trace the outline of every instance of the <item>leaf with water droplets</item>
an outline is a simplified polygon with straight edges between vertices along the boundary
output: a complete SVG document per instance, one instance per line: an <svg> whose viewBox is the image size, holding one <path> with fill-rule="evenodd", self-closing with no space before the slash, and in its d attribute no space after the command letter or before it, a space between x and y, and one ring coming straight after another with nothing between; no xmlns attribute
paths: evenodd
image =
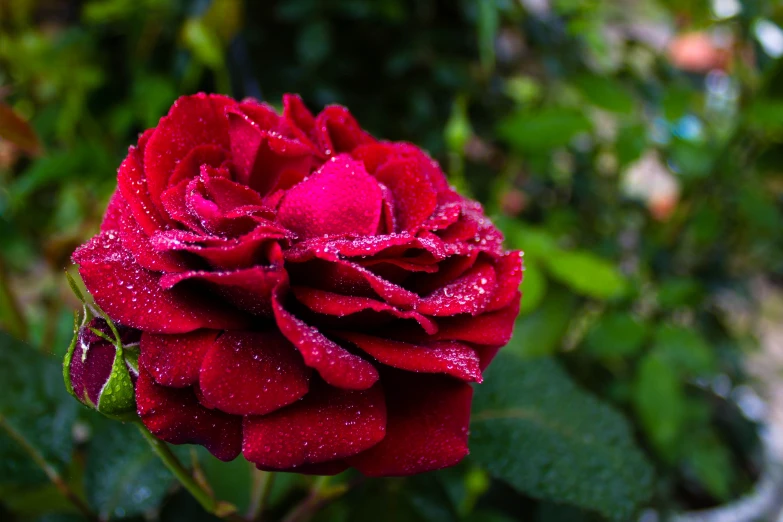
<svg viewBox="0 0 783 522"><path fill-rule="evenodd" d="M0 331L0 381L3 387L0 396L0 484L10 481L30 484L44 482L47 478L32 460L33 454L55 470L62 470L70 459L73 446L71 434L71 429L76 416L77 404L64 389L60 376L61 372L58 362Z"/></svg>
<svg viewBox="0 0 783 522"><path fill-rule="evenodd" d="M85 487L89 503L99 514L102 520L137 516L158 507L173 479L170 473L156 456L134 426L93 416L94 433L91 440L85 468Z"/></svg>
<svg viewBox="0 0 783 522"><path fill-rule="evenodd" d="M628 423L620 414L576 386L562 369L551 359L524 360L516 356L502 353L485 373L485 383L477 387L474 403L470 445L473 457L493 475L504 480L523 493L538 498L576 506L619 520L629 520L634 511L650 497L653 474L651 467L635 444Z"/></svg>

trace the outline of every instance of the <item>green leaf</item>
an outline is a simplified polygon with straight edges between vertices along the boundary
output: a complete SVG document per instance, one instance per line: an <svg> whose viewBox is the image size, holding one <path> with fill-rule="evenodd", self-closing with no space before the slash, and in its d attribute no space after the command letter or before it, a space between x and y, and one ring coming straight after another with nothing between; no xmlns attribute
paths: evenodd
<svg viewBox="0 0 783 522"><path fill-rule="evenodd" d="M603 109L614 112L624 114L631 114L634 109L634 99L631 95L617 80L602 76L589 75L585 75L576 79L574 83L591 103Z"/></svg>
<svg viewBox="0 0 783 522"><path fill-rule="evenodd" d="M647 148L648 144L647 136L648 132L645 126L640 124L622 126L619 130L615 147L620 168L626 166L638 159Z"/></svg>
<svg viewBox="0 0 783 522"><path fill-rule="evenodd" d="M507 117L500 122L497 129L498 135L513 147L523 152L545 152L551 149L567 145L573 137L582 132L588 132L591 128L590 122L582 112L563 108L550 108L535 112L517 112Z"/></svg>
<svg viewBox="0 0 783 522"><path fill-rule="evenodd" d="M768 99L755 100L746 110L745 115L748 124L758 129L779 135L783 129L783 101Z"/></svg>
<svg viewBox="0 0 783 522"><path fill-rule="evenodd" d="M73 446L71 430L76 417L78 405L69 395L62 384L60 366L58 362L46 356L5 333L0 331L0 380L3 384L3 391L0 395L0 457L0 484L10 481L17 483L33 483L45 481L44 474L35 470L39 464L32 465L34 458L60 472L70 460Z"/></svg>
<svg viewBox="0 0 783 522"><path fill-rule="evenodd" d="M662 325L655 333L653 351L666 360L672 368L676 368L679 374L685 377L703 375L712 372L715 368L716 363L714 354L710 347L696 330L684 327L672 325Z"/></svg>
<svg viewBox="0 0 783 522"><path fill-rule="evenodd" d="M526 357L534 357L553 354L558 350L565 334L576 306L576 297L561 288L549 292L547 296L535 311L519 318L516 323L514 335L505 350Z"/></svg>
<svg viewBox="0 0 783 522"><path fill-rule="evenodd" d="M547 281L541 268L538 263L529 258L525 260L524 267L524 277L521 287L523 294L521 304L520 313L525 314L535 310L540 304L546 293L547 287Z"/></svg>
<svg viewBox="0 0 783 522"><path fill-rule="evenodd" d="M575 385L564 371L551 359L525 360L502 352L485 373L485 383L476 388L471 427L471 455L495 476L504 480L524 494L593 511L617 520L630 520L635 510L651 495L652 470L641 451L635 446L630 427L622 415Z"/></svg>
<svg viewBox="0 0 783 522"><path fill-rule="evenodd" d="M610 299L622 296L626 291L626 279L612 263L592 253L583 251L575 251L571 252L563 251L559 255L546 257L547 267L552 277L558 280L571 288L576 292L586 296L601 299Z"/></svg>
<svg viewBox="0 0 783 522"><path fill-rule="evenodd" d="M191 51L198 61L213 69L221 69L224 65L223 51L220 40L216 32L201 19L197 18L190 18L182 25L182 39L185 46Z"/></svg>
<svg viewBox="0 0 783 522"><path fill-rule="evenodd" d="M467 102L464 96L457 96L452 104L452 108L450 117L444 129L444 139L449 150L456 154L462 155L466 144L472 135L473 132L467 112Z"/></svg>
<svg viewBox="0 0 783 522"><path fill-rule="evenodd" d="M559 254L561 251L552 235L545 230L533 227L523 226L516 226L508 232L511 247L525 251L526 261L532 256L538 259L545 258Z"/></svg>
<svg viewBox="0 0 783 522"><path fill-rule="evenodd" d="M692 471L710 494L720 500L726 500L730 498L732 485L735 476L735 472L730 451L722 441L710 430L693 437L692 444L688 444L688 448L685 459Z"/></svg>
<svg viewBox="0 0 783 522"><path fill-rule="evenodd" d="M648 325L629 313L619 312L613 312L604 316L591 328L586 337L586 348L593 355L603 358L625 357L635 354L642 346L648 332Z"/></svg>
<svg viewBox="0 0 783 522"><path fill-rule="evenodd" d="M479 0L478 7L478 21L477 26L479 53L481 64L485 71L491 72L494 67L495 59L495 44L499 23L499 15L495 0Z"/></svg>
<svg viewBox="0 0 783 522"><path fill-rule="evenodd" d="M10 485L6 486L0 486L0 496L3 500L3 504L17 515L24 518L51 513L72 513L77 510L52 483L48 483L32 487ZM78 520L84 520L79 516Z"/></svg>
<svg viewBox="0 0 783 522"><path fill-rule="evenodd" d="M666 309L671 309L683 306L696 304L701 295L701 288L699 283L696 279L682 278L673 278L663 281L658 289L657 298L658 305Z"/></svg>
<svg viewBox="0 0 783 522"><path fill-rule="evenodd" d="M126 361L123 348L118 343L116 346L116 353L109 378L101 392L97 406L97 410L103 414L111 416L122 415L130 413L135 416L136 410L136 406L134 388Z"/></svg>
<svg viewBox="0 0 783 522"><path fill-rule="evenodd" d="M688 110L691 110L694 105L694 91L690 88L674 86L670 86L666 88L661 103L665 118L671 122L678 120L686 114Z"/></svg>
<svg viewBox="0 0 783 522"><path fill-rule="evenodd" d="M88 501L104 520L110 517L132 517L158 507L173 479L170 473L152 451L135 426L93 416L94 433L90 442L84 477Z"/></svg>
<svg viewBox="0 0 783 522"><path fill-rule="evenodd" d="M653 352L646 355L639 365L633 393L634 406L643 428L649 438L664 458L671 461L676 457L676 446L682 430L685 414L685 400L681 382L676 370L672 367L666 359L659 354Z"/></svg>

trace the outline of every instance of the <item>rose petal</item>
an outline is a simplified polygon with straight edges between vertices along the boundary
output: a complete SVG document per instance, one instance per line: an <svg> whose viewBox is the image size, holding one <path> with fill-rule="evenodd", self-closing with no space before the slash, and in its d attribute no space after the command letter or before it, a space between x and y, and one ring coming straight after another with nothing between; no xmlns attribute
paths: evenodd
<svg viewBox="0 0 783 522"><path fill-rule="evenodd" d="M315 126L316 141L323 152L328 155L351 151L360 145L375 142L374 138L364 131L346 108L338 105L332 105L324 108L320 114L316 117Z"/></svg>
<svg viewBox="0 0 783 522"><path fill-rule="evenodd" d="M425 274L419 274L409 282L409 287L416 291L419 295L427 295L453 282L473 266L475 265L479 252L475 250L465 255L455 255L439 263L437 272L433 275Z"/></svg>
<svg viewBox="0 0 783 522"><path fill-rule="evenodd" d="M199 444L204 446L217 458L224 461L230 461L238 456L242 447L242 417L229 415L217 410L208 409L198 403L196 396L191 388L171 388L156 384L147 370L142 368L136 386L136 396L138 413L145 426L160 439L173 444Z"/></svg>
<svg viewBox="0 0 783 522"><path fill-rule="evenodd" d="M73 254L73 261L80 265L79 272L87 288L96 302L110 317L123 324L145 331L157 333L184 333L201 328L234 329L243 327L247 320L245 316L229 309L205 295L182 288L167 290L160 287L160 276L140 267L129 252L124 248L118 236L111 232L104 232L93 238Z"/></svg>
<svg viewBox="0 0 783 522"><path fill-rule="evenodd" d="M281 123L281 117L273 107L265 102L261 102L253 98L246 98L239 103L238 108L253 121L260 130L268 130L277 131Z"/></svg>
<svg viewBox="0 0 783 522"><path fill-rule="evenodd" d="M248 186L262 195L270 194L284 171L298 172L303 176L308 173L313 161L311 148L299 142L262 129L257 123L238 108L227 111L230 129L232 157L238 169L238 181Z"/></svg>
<svg viewBox="0 0 783 522"><path fill-rule="evenodd" d="M119 229L120 219L123 213L126 212L127 204L118 187L115 190L110 198L100 226L100 231L102 232Z"/></svg>
<svg viewBox="0 0 783 522"><path fill-rule="evenodd" d="M142 164L143 156L139 149L131 147L127 156L120 166L118 172L118 189L129 206L136 220L144 232L149 235L164 227L167 221L164 214L153 201L148 190L147 182Z"/></svg>
<svg viewBox="0 0 783 522"><path fill-rule="evenodd" d="M382 192L376 181L366 173L361 163L352 160L347 156L338 156L326 163L312 175L288 191L281 201L278 212L278 219L281 224L303 238L333 234L346 234L369 235L374 234L378 227L381 211Z"/></svg>
<svg viewBox="0 0 783 522"><path fill-rule="evenodd" d="M77 335L77 341L71 359L68 376L75 395L83 402L85 397L95 406L99 403L101 392L109 379L117 351L115 346L94 334L86 328L81 328ZM94 324L95 320L90 325Z"/></svg>
<svg viewBox="0 0 783 522"><path fill-rule="evenodd" d="M220 336L207 353L201 366L199 386L204 398L217 409L236 415L264 415L296 401L307 393L310 370L306 368L298 351L279 332L263 332L229 331Z"/></svg>
<svg viewBox="0 0 783 522"><path fill-rule="evenodd" d="M123 246L129 250L138 264L145 269L162 272L178 272L187 269L186 263L173 252L159 252L152 245L149 236L144 233L129 210L126 203L125 208L120 218L120 226L117 230L120 235Z"/></svg>
<svg viewBox="0 0 783 522"><path fill-rule="evenodd" d="M518 251L512 251L506 253L495 261L494 267L498 284L490 302L485 311L491 311L498 310L505 307L510 304L513 299L519 299L519 288L522 281L523 274L522 263L522 253Z"/></svg>
<svg viewBox="0 0 783 522"><path fill-rule="evenodd" d="M432 293L421 300L416 309L421 313L434 316L447 316L465 313L475 315L484 310L491 298L496 286L495 273L490 263L481 263L476 265L461 277L452 283Z"/></svg>
<svg viewBox="0 0 783 522"><path fill-rule="evenodd" d="M376 179L390 189L394 197L394 215L399 231L416 231L427 218L431 216L437 205L437 195L426 175L419 169L419 165L411 160L398 160L387 161L375 174Z"/></svg>
<svg viewBox="0 0 783 522"><path fill-rule="evenodd" d="M293 94L283 94L283 117L291 123L295 127L299 129L309 136L312 136L315 128L315 118L307 108L299 95Z"/></svg>
<svg viewBox="0 0 783 522"><path fill-rule="evenodd" d="M386 416L383 392L380 383L362 392L336 389L314 379L311 391L301 400L292 405L265 416L245 418L243 427L244 431L243 454L246 459L266 469L290 470L306 464L320 463L343 459L361 452L375 445L384 437Z"/></svg>
<svg viewBox="0 0 783 522"><path fill-rule="evenodd" d="M297 300L314 312L320 314L342 317L370 310L380 313L386 313L394 317L402 319L412 319L418 322L426 333L433 334L437 331L437 327L432 320L416 312L399 310L389 304L369 298L349 296L307 287L296 286L291 289Z"/></svg>
<svg viewBox="0 0 783 522"><path fill-rule="evenodd" d="M274 295L273 302L274 315L278 326L283 334L301 353L307 366L315 369L327 383L339 388L359 390L371 387L378 379L378 372L371 363L351 353L326 337L316 328L308 325L288 312L283 306L278 295ZM281 287L275 293L282 293Z"/></svg>
<svg viewBox="0 0 783 522"><path fill-rule="evenodd" d="M348 464L343 459L314 464L306 464L289 469L282 469L260 466L255 466L260 470L274 472L294 472L298 474L308 475L331 476L341 473L349 468Z"/></svg>
<svg viewBox="0 0 783 522"><path fill-rule="evenodd" d="M211 144L229 150L228 122L225 113L226 108L237 104L227 96L199 94L181 97L174 103L167 116L162 118L149 139L144 152L144 167L150 197L158 208L163 211L160 196L169 185L178 163L192 150L200 145Z"/></svg>
<svg viewBox="0 0 783 522"><path fill-rule="evenodd" d="M457 221L461 214L461 210L462 206L460 202L452 202L438 205L432 215L426 220L422 226L425 230L434 231L441 230L446 228Z"/></svg>
<svg viewBox="0 0 783 522"><path fill-rule="evenodd" d="M387 414L386 435L382 441L365 452L347 459L348 463L365 475L372 477L389 476L405 476L443 468L456 464L469 453L467 444L472 394L472 386L445 376L422 375L405 372L389 372L383 379L386 394Z"/></svg>
<svg viewBox="0 0 783 522"><path fill-rule="evenodd" d="M205 144L196 147L189 151L185 157L178 163L173 173L168 182L168 186L172 186L183 181L191 179L200 175L202 166L206 165L215 168L220 167L229 157L228 152L219 145Z"/></svg>
<svg viewBox="0 0 783 522"><path fill-rule="evenodd" d="M464 315L445 318L438 320L439 331L432 338L439 340L454 340L486 345L501 346L507 344L511 337L515 320L519 310L519 292L511 304L500 310L484 313L477 316Z"/></svg>
<svg viewBox="0 0 783 522"><path fill-rule="evenodd" d="M153 377L158 384L171 387L188 387L198 383L201 364L207 352L214 344L219 332L215 330L200 330L190 333L173 335L144 333L141 338L140 349L140 363Z"/></svg>
<svg viewBox="0 0 783 522"><path fill-rule="evenodd" d="M439 194L445 194L452 192L445 176L437 163L418 147L412 144L404 142L370 142L358 146L350 152L353 157L362 161L370 173L374 173L388 161L392 159L414 160L430 182L432 186L439 195L439 202L443 204L446 200L441 198Z"/></svg>
<svg viewBox="0 0 783 522"><path fill-rule="evenodd" d="M338 336L351 342L383 364L407 371L429 373L440 373L453 376L459 379L471 382L481 382L482 378L479 366L479 358L473 349L466 345L454 342L428 342L419 345L351 332L337 332Z"/></svg>
<svg viewBox="0 0 783 522"><path fill-rule="evenodd" d="M163 275L160 280L161 288L169 289L186 280L194 280L207 282L218 293L240 309L257 315L272 316L272 291L278 284L286 278L285 272L276 267L254 266L249 268L220 272L194 271Z"/></svg>
<svg viewBox="0 0 783 522"><path fill-rule="evenodd" d="M432 255L432 259L436 260L444 258L446 254L443 244L437 236L433 238L425 238L417 237L405 232L397 234L358 237L349 239L316 237L298 243L285 252L286 260L294 262L300 262L309 260L315 257L332 261L338 260L342 257L359 257L366 258L371 256L387 258L405 255L410 256L410 250L421 250Z"/></svg>
<svg viewBox="0 0 783 522"><path fill-rule="evenodd" d="M184 225L193 231L203 233L204 229L198 218L192 214L190 209L187 204L187 195L189 190L189 186L192 180L183 180L166 189L160 196L161 204L170 218Z"/></svg>

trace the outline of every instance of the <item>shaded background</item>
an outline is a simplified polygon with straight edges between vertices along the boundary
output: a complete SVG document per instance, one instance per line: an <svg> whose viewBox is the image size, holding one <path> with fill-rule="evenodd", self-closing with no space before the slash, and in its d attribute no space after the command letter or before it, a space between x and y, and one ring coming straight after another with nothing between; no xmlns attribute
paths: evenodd
<svg viewBox="0 0 783 522"><path fill-rule="evenodd" d="M170 486L171 478L129 427L100 419L62 397L57 366L70 341L77 302L62 275L73 249L95 233L115 180L116 168L140 131L155 125L177 96L199 90L260 98L278 107L282 92L299 92L314 111L329 103L343 103L374 136L418 143L438 159L459 191L480 200L506 234L508 247L525 249L524 298L515 336L506 350L520 372L497 370L486 386L501 394L505 382L564 437L555 451L574 459L573 467L529 462L551 451L522 425L511 434L474 433L474 455L456 469L407 480L377 480L361 484L321 512L318 520L533 520L542 522L596 520L616 512L625 520L650 517L720 505L751 491L770 460L761 445L760 427L781 412L781 332L775 329L782 314L783 222L783 8L774 0L415 0L190 0L0 0L0 325L4 331L0 377L11 392L0 409L0 519L80 519L10 430L8 420L25 410L33 447L102 518L208 519L184 492ZM609 460L624 461L623 452L590 457L590 447L572 448L571 435L585 431L610 440L596 413L580 417L572 406L590 395L619 410L649 465L624 490L607 478L602 495L580 490L580 483L605 480L595 473ZM252 477L245 461L220 466L198 451L201 464L218 496L247 508ZM277 480L270 503L276 517L302 497L311 480L293 475ZM547 399L550 387L563 404Z"/></svg>

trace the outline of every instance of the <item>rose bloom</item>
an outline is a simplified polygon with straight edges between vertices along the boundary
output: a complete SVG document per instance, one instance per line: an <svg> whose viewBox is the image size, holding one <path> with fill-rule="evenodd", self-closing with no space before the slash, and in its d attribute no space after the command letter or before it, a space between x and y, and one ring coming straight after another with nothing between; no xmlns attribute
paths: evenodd
<svg viewBox="0 0 783 522"><path fill-rule="evenodd" d="M439 165L413 144L377 140L363 130L345 108L331 105L314 117L295 94L284 96L282 116L268 105L252 100L238 102L223 96L199 94L180 98L156 127L143 133L118 170L118 188L110 200L99 234L73 253L84 283L98 305L120 325L141 331L139 373L135 390L138 415L151 432L167 442L201 444L219 459L230 460L241 454L261 469L332 475L353 466L367 476L407 475L454 465L466 455L472 386L501 346L508 342L520 303L521 253L503 251L501 234L484 215L480 205L452 191Z"/></svg>

